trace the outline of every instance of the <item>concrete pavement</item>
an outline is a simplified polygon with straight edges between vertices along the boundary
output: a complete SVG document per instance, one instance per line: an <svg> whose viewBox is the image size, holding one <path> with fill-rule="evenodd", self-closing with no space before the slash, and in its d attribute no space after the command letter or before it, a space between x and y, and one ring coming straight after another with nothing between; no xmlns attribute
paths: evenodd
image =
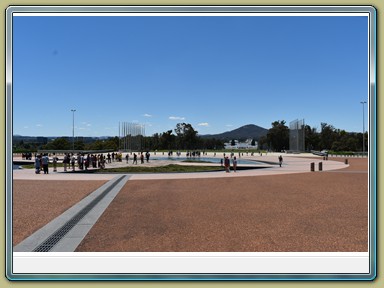
<svg viewBox="0 0 384 288"><path fill-rule="evenodd" d="M254 165L246 164L238 164L238 167L246 166L265 167L258 169L253 169L241 170L236 172L226 173L224 171L210 172L182 173L125 173L131 175L131 180L162 179L178 179L201 178L241 177L248 176L258 176L279 174L306 173L314 173L310 171L310 164L314 163L315 167L315 171L319 171L319 163L322 162L322 170L327 171L341 169L349 166L339 161L334 161L330 156L329 160L323 160L323 158L310 154L291 154L271 153L261 156L258 153L253 156L245 154L239 158L236 152L237 159L242 160L251 160L261 162ZM58 172L53 172L52 166L49 167L50 173L45 175L43 174L35 174L33 169L19 169L13 170L13 180L21 179L28 180L110 180L116 176L116 173L65 173L62 167L58 167ZM138 166L152 167L171 164L186 165L219 165L221 164L201 163L188 163L179 161L173 157L176 160L169 160L167 155L163 156L160 152L156 154L152 153L149 163L140 164L140 159ZM129 166L133 166L132 161L132 157L130 157L129 164L126 163L125 159L121 162L106 163L106 168L112 168ZM201 157L201 161L206 157L220 159L224 155L218 152L215 157L213 153ZM278 155L283 155L283 165L279 168L278 161Z"/></svg>

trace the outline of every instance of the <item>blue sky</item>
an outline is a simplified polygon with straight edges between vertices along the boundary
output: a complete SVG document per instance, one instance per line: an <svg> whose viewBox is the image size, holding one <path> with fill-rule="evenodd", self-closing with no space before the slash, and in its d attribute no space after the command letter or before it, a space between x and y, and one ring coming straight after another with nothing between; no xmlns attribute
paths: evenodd
<svg viewBox="0 0 384 288"><path fill-rule="evenodd" d="M75 136L117 136L119 122L136 122L145 124L146 136L174 129L179 122L190 123L201 134L212 134L225 132L247 124L254 124L269 129L273 121L280 120L290 121L304 118L307 125L320 129L320 123L325 122L339 129L362 132L362 106L359 101L368 101L368 17L323 16L241 17L209 16L177 17L134 17L36 16L30 17L16 16L13 22L13 134L36 136L72 136L72 109L76 109L75 116ZM367 112L365 122L367 130Z"/></svg>

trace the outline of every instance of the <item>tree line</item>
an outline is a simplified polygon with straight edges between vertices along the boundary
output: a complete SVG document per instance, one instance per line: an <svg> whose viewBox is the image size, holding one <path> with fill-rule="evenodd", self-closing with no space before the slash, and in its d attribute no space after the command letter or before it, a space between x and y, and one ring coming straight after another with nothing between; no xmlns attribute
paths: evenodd
<svg viewBox="0 0 384 288"><path fill-rule="evenodd" d="M368 151L368 132L365 132L364 139L364 150L363 148L363 133L347 132L344 130L338 129L327 123L321 123L321 130L317 132L317 128L306 125L302 128L304 129L305 147L305 151L318 150L326 150L338 152L359 152L363 150ZM280 120L272 122L272 126L268 131L267 135L260 138L259 141L259 145L260 149L267 149L273 151L278 151L289 150L289 128L284 120Z"/></svg>
<svg viewBox="0 0 384 288"><path fill-rule="evenodd" d="M167 150L220 150L224 149L224 140L212 138L203 138L198 135L198 131L193 128L191 124L185 123L178 123L174 130L169 130L162 133L156 133L151 136L143 136L139 135L135 136L140 144L140 150L144 151ZM348 132L338 129L327 123L321 123L321 131L308 125L304 125L305 151L320 150L358 152L363 150L363 137L362 133ZM99 139L89 143L76 139L74 143L66 137L60 137L44 145L31 143L14 143L14 152L25 152L41 150L70 150L74 147L75 150L112 150L117 151L121 146L119 137L115 136L104 140ZM258 139L258 148L263 150L278 151L289 150L289 128L284 120L279 120L271 123L271 127L266 135ZM368 134L366 131L365 136L365 151L368 151ZM229 139L233 144L235 139Z"/></svg>

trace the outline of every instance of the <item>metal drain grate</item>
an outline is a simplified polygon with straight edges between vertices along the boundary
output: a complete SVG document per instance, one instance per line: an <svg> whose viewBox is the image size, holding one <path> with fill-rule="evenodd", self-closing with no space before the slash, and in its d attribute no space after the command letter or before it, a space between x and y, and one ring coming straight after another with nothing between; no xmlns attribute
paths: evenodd
<svg viewBox="0 0 384 288"><path fill-rule="evenodd" d="M57 230L42 243L33 250L33 252L49 252L68 232L95 206L122 180L126 176L122 176L118 179L109 187L86 206L69 220L61 227Z"/></svg>

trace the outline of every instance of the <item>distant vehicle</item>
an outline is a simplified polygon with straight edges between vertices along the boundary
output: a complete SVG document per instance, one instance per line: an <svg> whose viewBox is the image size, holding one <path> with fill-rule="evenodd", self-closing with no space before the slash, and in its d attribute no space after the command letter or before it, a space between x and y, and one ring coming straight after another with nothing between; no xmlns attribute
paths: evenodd
<svg viewBox="0 0 384 288"><path fill-rule="evenodd" d="M311 153L318 156L328 156L328 150L317 151L313 150L312 149Z"/></svg>

